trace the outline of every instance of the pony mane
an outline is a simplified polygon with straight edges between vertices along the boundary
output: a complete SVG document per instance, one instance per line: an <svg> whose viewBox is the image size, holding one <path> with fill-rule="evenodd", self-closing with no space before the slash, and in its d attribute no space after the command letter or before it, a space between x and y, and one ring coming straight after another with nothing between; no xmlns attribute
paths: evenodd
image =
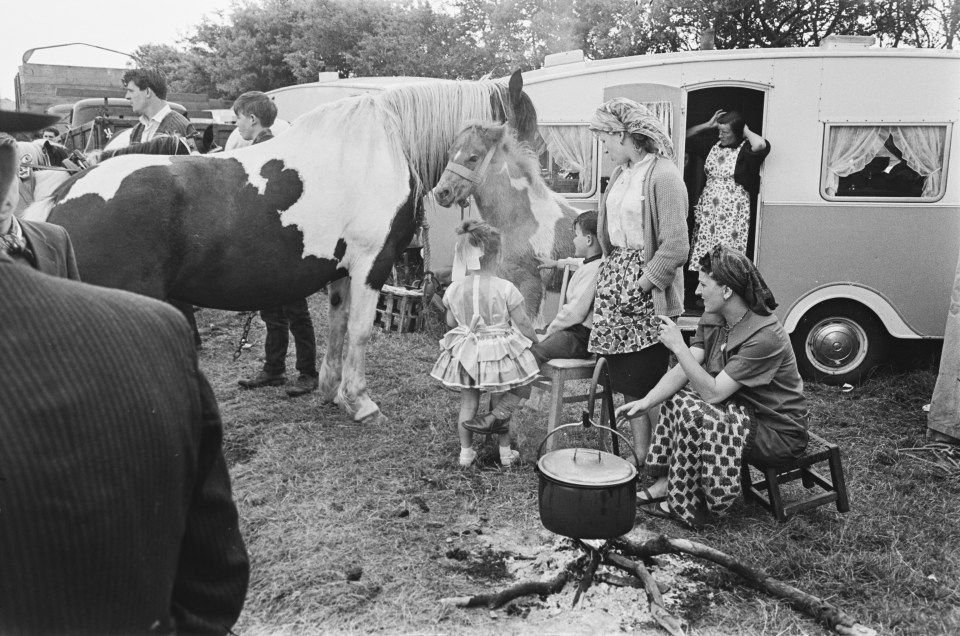
<svg viewBox="0 0 960 636"><path fill-rule="evenodd" d="M539 196L547 197L555 194L547 185L542 175L538 154L528 143L519 141L515 130L500 124L488 124L479 124L481 131L504 128L501 144L503 150L509 156L513 157L517 166L530 183L534 193Z"/></svg>
<svg viewBox="0 0 960 636"><path fill-rule="evenodd" d="M507 85L502 81L462 81L438 80L429 82L396 87L380 92L347 98L324 104L298 118L293 126L309 133L316 132L328 134L358 126L380 125L395 149L405 157L415 178L417 191L421 195L437 183L445 166L448 152L464 121L472 119L491 119L493 105L498 106L503 113L512 112L507 102Z"/></svg>

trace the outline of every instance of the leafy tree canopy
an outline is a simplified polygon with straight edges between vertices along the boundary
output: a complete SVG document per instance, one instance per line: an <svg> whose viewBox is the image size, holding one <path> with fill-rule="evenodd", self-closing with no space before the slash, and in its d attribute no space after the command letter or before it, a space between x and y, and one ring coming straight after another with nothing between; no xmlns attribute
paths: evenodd
<svg viewBox="0 0 960 636"><path fill-rule="evenodd" d="M883 46L954 48L960 44L960 0L435 0L313 0L242 0L216 19L206 19L178 44L145 44L136 51L146 64L165 71L172 91L205 93L230 100L247 90L267 90L316 80L321 70L361 76L401 75L475 79L484 75L503 76L517 69L539 68L547 54L581 48L590 59L694 49L711 36L716 48L815 47L829 34L875 35Z"/></svg>

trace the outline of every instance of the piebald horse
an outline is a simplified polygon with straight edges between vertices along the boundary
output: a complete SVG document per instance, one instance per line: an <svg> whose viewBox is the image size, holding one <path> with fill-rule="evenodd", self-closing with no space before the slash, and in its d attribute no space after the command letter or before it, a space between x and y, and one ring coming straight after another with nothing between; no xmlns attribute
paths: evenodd
<svg viewBox="0 0 960 636"><path fill-rule="evenodd" d="M526 143L520 143L514 133L502 124L473 122L466 125L458 134L449 154L449 164L433 192L440 206L448 207L454 203L464 204L472 195L484 220L501 230L503 239L503 261L499 273L518 287L525 299L527 312L532 319L538 317L543 297L543 285L536 257L555 259L573 256L573 221L580 212L568 204L562 196L550 190L542 176L537 156Z"/></svg>
<svg viewBox="0 0 960 636"><path fill-rule="evenodd" d="M464 121L481 117L509 121L523 139L534 139L537 117L517 71L508 81L436 82L401 87L326 103L299 118L289 129L268 142L206 156L167 157L134 154L111 159L67 181L48 201L35 203L27 215L65 226L72 237L82 278L87 282L212 308L240 311L274 306L308 296L330 283L330 333L320 373L320 396L338 403L357 420L379 417L379 409L366 392L365 349L371 334L378 294L398 254L409 244L422 211L422 197L438 180L454 137Z"/></svg>

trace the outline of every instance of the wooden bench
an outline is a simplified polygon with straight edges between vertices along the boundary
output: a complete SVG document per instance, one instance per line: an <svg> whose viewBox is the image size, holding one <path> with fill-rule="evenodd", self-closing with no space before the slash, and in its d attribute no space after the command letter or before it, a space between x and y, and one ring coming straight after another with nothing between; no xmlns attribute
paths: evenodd
<svg viewBox="0 0 960 636"><path fill-rule="evenodd" d="M787 464L774 467L744 461L741 470L742 490L747 501L753 500L771 512L778 521L782 522L796 513L834 502L838 511L845 514L849 509L849 502L841 463L840 450L837 445L827 441L809 431L809 443L803 456ZM779 485L801 479L804 487L809 490L818 487L817 491L802 499L785 505ZM812 467L822 462L828 462L830 474L829 480ZM763 474L764 479L756 483L752 482L751 465Z"/></svg>

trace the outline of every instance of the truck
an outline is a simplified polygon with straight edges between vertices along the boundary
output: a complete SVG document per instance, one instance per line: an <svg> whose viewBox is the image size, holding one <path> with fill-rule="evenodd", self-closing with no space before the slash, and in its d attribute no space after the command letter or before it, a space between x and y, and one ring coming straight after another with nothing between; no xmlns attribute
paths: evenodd
<svg viewBox="0 0 960 636"><path fill-rule="evenodd" d="M791 337L802 374L836 384L860 381L887 356L892 339L913 341L943 338L960 247L960 174L955 174L960 146L960 51L876 47L871 36L831 36L819 47L741 50L705 50L593 60L576 51L548 56L543 68L524 74L524 87L537 109L544 145L540 165L549 183L561 183L571 204L584 209L596 208L612 168L587 126L598 105L614 97L628 97L649 106L671 133L678 167L684 171L685 129L709 120L717 109L741 111L749 127L770 141L772 150L762 167L760 190L752 214L748 251L780 303L776 313ZM696 170L686 169L691 210L699 195ZM698 318L692 310L681 320L681 327L695 328ZM889 169L897 167L913 178L898 183Z"/></svg>

